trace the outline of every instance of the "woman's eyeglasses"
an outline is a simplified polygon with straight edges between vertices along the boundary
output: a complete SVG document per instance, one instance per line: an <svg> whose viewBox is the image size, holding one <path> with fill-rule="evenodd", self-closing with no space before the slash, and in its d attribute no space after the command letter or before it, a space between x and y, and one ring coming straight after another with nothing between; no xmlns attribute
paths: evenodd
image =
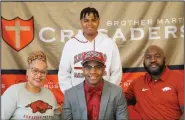
<svg viewBox="0 0 185 120"><path fill-rule="evenodd" d="M37 75L39 72L41 76L45 76L47 74L47 70L39 70L38 68L32 67L30 68L33 75Z"/></svg>

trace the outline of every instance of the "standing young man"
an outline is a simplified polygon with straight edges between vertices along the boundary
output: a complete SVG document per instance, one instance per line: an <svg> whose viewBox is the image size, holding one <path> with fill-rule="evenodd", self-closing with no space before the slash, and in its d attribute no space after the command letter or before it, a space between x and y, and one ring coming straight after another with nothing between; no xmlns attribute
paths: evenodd
<svg viewBox="0 0 185 120"><path fill-rule="evenodd" d="M97 31L99 25L100 19L98 11L94 8L87 7L82 10L80 16L80 21L83 32L78 33L77 35L66 43L63 49L63 50L60 62L58 76L60 88L61 89L63 93L68 89L80 83L84 80L84 76L82 74L82 69L81 62L83 59L86 51L88 51L95 50L103 53L106 58L106 63L105 61L106 66L104 75L104 79L109 81L114 84L119 85L121 81L122 75L122 67L119 53L117 45L115 44L113 40L108 37L108 36Z"/></svg>
<svg viewBox="0 0 185 120"><path fill-rule="evenodd" d="M125 96L128 102L134 98L135 98L137 102L136 103L134 107L135 110L139 113L143 120L175 120L184 119L184 75L180 73L173 71L170 70L165 64L165 56L163 50L159 47L155 45L151 45L153 46L148 47L144 55L144 59L143 63L145 68L147 72L146 74L133 81L125 93Z"/></svg>
<svg viewBox="0 0 185 120"><path fill-rule="evenodd" d="M87 51L82 62L82 68L83 74L85 78L85 81L66 91L65 94L65 98L63 107L63 111L64 120L116 120L127 120L128 118L127 104L124 95L122 88L104 80L102 77L105 71L105 59L104 55L100 52L94 51Z"/></svg>

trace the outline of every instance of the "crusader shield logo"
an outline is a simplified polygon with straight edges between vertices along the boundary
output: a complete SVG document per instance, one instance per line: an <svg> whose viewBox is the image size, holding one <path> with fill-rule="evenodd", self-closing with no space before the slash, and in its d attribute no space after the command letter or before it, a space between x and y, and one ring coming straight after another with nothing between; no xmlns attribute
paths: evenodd
<svg viewBox="0 0 185 120"><path fill-rule="evenodd" d="M24 20L18 17L14 18L16 19L9 20L5 19L2 17L1 21L2 33L2 37L5 42L14 49L14 50L19 51L24 48L32 42L34 38L34 21L32 16L29 20Z"/></svg>

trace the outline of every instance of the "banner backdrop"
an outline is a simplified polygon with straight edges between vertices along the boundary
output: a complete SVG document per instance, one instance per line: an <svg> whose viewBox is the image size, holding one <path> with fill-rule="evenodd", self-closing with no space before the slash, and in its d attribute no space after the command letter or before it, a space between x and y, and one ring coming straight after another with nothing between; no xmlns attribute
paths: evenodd
<svg viewBox="0 0 185 120"><path fill-rule="evenodd" d="M1 40L2 58L1 56L2 77L1 75L2 83L2 94L11 85L17 83L26 81L25 74L27 67L26 59L27 59L29 53L36 50L41 50L45 52L48 58L48 65L49 73L46 82L44 86L50 89L55 95L59 104L63 104L63 95L59 88L57 74L61 55L64 44L73 36L77 34L81 30L80 23L80 13L82 9L88 6L94 7L99 11L100 17L100 22L99 31L105 33L115 41L118 46L121 57L123 72L123 76L121 85L125 91L129 84L129 83L140 75L144 74L143 63L142 65L143 54L147 47L154 44L163 48L167 59L167 63L171 69L184 73L184 2L1 2L1 31L2 35ZM133 112L130 107L131 113Z"/></svg>

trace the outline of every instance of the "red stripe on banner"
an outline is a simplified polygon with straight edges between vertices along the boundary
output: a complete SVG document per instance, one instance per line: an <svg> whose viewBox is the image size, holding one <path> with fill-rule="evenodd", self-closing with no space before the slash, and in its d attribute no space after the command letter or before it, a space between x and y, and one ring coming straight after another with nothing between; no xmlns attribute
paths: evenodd
<svg viewBox="0 0 185 120"><path fill-rule="evenodd" d="M82 70L82 67L74 67L74 69Z"/></svg>

